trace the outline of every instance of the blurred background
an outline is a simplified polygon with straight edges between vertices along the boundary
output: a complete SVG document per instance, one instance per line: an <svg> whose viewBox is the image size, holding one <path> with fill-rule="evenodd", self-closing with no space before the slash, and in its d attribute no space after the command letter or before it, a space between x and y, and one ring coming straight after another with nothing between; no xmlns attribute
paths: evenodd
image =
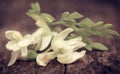
<svg viewBox="0 0 120 74"><path fill-rule="evenodd" d="M119 23L120 21L120 0L0 0L0 53L6 52L4 53L9 53L10 52L6 51L5 45L8 40L5 38L4 34L6 30L16 30L22 32L24 34L33 32L35 29L36 28L37 28L35 24L34 26L34 20L27 16L26 13L29 8L30 10L30 3L33 2L39 2L41 7L42 12L50 13L52 15L58 20L60 19L60 15L64 12L67 11L72 12L77 11L82 14L86 17L90 18L91 19L95 22L102 20L103 21L106 23L110 23L113 24L115 30L116 30L120 33L119 27L120 27ZM10 54L6 54L8 55Z"/></svg>

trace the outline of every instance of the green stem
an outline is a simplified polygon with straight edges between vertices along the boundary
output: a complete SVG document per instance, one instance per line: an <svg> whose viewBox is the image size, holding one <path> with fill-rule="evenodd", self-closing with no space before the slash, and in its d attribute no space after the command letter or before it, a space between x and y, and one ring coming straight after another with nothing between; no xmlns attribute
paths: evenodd
<svg viewBox="0 0 120 74"><path fill-rule="evenodd" d="M60 25L64 23L63 21L57 21L52 23L49 25L54 25L52 26L56 25Z"/></svg>
<svg viewBox="0 0 120 74"><path fill-rule="evenodd" d="M58 21L51 23L52 26L57 25L62 25L69 28L73 28L75 33L78 33L78 29L75 25L71 25L64 22L65 21L59 20L61 21Z"/></svg>

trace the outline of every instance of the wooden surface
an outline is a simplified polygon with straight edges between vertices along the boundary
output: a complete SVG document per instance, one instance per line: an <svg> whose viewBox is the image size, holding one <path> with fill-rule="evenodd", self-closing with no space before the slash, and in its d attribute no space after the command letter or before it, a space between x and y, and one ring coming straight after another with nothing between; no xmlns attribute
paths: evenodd
<svg viewBox="0 0 120 74"><path fill-rule="evenodd" d="M55 60L51 61L46 67L41 67L36 64L35 61L26 61L28 62L18 60L13 66L9 67L6 66L10 58L10 52L6 50L5 45L7 41L4 35L4 32L7 30L11 30L11 29L20 31L21 32L24 34L29 33L27 32L31 33L37 28L34 24L34 21L24 13L30 8L29 6L31 2L36 2L33 0L10 0L12 1L4 0L0 0L0 45L0 58L1 56L0 63L0 74L119 74L120 72L120 37L114 37L113 39L109 40L99 39L95 39L105 44L109 47L110 50L108 51L103 52L99 51L87 52L86 56L83 58L71 64L67 65L63 65L59 63ZM120 7L119 0L105 0L107 1L101 0L53 0L51 3L51 0L35 0L39 2L40 2L42 11L45 12L47 12L51 14L58 19L59 19L61 13L65 11L71 11L69 12L77 11L84 15L85 17L89 17L90 18L94 21L97 21L102 20L106 23L112 23L113 25L113 29L117 30L120 34L120 29L119 31L120 25Z"/></svg>

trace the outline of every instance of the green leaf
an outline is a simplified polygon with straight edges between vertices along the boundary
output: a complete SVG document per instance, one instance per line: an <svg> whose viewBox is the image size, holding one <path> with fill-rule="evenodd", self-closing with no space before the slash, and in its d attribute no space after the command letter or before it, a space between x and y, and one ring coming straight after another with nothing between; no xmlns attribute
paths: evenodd
<svg viewBox="0 0 120 74"><path fill-rule="evenodd" d="M88 18L85 19L78 23L78 27L79 26L83 28L90 28L95 24Z"/></svg>
<svg viewBox="0 0 120 74"><path fill-rule="evenodd" d="M92 48L94 48L98 50L108 50L108 48L104 45L101 43L95 42L90 44Z"/></svg>
<svg viewBox="0 0 120 74"><path fill-rule="evenodd" d="M37 3L31 3L31 8L32 9L28 10L27 15L33 18L34 19L38 19L40 14L40 7L39 3L35 2Z"/></svg>
<svg viewBox="0 0 120 74"><path fill-rule="evenodd" d="M84 16L82 15L77 12L75 12L71 13L68 17L68 18L75 19L82 18Z"/></svg>
<svg viewBox="0 0 120 74"><path fill-rule="evenodd" d="M98 22L94 24L94 27L96 27L96 26L99 27L104 25L104 22L102 21L98 21Z"/></svg>
<svg viewBox="0 0 120 74"><path fill-rule="evenodd" d="M88 44L85 48L90 51L92 51L92 47L89 45Z"/></svg>
<svg viewBox="0 0 120 74"><path fill-rule="evenodd" d="M94 31L96 36L99 36L105 38L111 38L115 35L119 36L119 33L116 31L109 29L99 29Z"/></svg>
<svg viewBox="0 0 120 74"><path fill-rule="evenodd" d="M47 13L40 13L40 7L39 3L35 2L37 3L32 3L31 6L31 11L30 9L27 13L27 15L31 17L35 20L38 21L36 20L41 20L42 19L43 20L48 24L54 21L56 19L49 14Z"/></svg>
<svg viewBox="0 0 120 74"><path fill-rule="evenodd" d="M28 10L27 14L40 14L40 6L38 2L34 3L31 3L31 10Z"/></svg>
<svg viewBox="0 0 120 74"><path fill-rule="evenodd" d="M47 13L43 13L39 15L41 16L40 17L45 21L49 23L53 22L55 19L54 17Z"/></svg>
<svg viewBox="0 0 120 74"><path fill-rule="evenodd" d="M58 26L54 28L54 31L57 32L61 32L62 31L61 27L58 27Z"/></svg>
<svg viewBox="0 0 120 74"><path fill-rule="evenodd" d="M112 24L106 24L102 26L102 29L107 29L112 27Z"/></svg>
<svg viewBox="0 0 120 74"><path fill-rule="evenodd" d="M64 12L61 17L61 20L64 21L69 21L67 22L71 21L69 22L75 22L75 19L77 19L82 17L84 17L77 12L74 12L70 14L69 12Z"/></svg>
<svg viewBox="0 0 120 74"><path fill-rule="evenodd" d="M87 18L81 21L81 25L82 23L85 24L93 25L94 24L93 21L88 18Z"/></svg>
<svg viewBox="0 0 120 74"><path fill-rule="evenodd" d="M112 35L116 35L119 36L119 33L117 31L113 30L106 30L107 33Z"/></svg>
<svg viewBox="0 0 120 74"><path fill-rule="evenodd" d="M30 59L35 59L37 55L37 52L34 50L28 50L28 53L27 58Z"/></svg>
<svg viewBox="0 0 120 74"><path fill-rule="evenodd" d="M91 29L93 30L97 30L100 29L102 29L100 28L104 26L104 22L102 21L98 21L96 24L95 22Z"/></svg>
<svg viewBox="0 0 120 74"><path fill-rule="evenodd" d="M67 17L71 14L69 12L65 12L63 13L62 14L61 19L64 20L67 18L69 18Z"/></svg>
<svg viewBox="0 0 120 74"><path fill-rule="evenodd" d="M106 36L106 34L105 30L98 29L96 30L92 30L94 31L96 36L101 36L102 37Z"/></svg>
<svg viewBox="0 0 120 74"><path fill-rule="evenodd" d="M40 6L38 2L34 3L31 3L31 9L36 10L40 12Z"/></svg>
<svg viewBox="0 0 120 74"><path fill-rule="evenodd" d="M91 37L81 37L83 38L83 42L87 43L87 45L91 45L89 44L93 43L93 41Z"/></svg>
<svg viewBox="0 0 120 74"><path fill-rule="evenodd" d="M79 28L81 29L78 29L78 34L84 37L89 37L93 35L93 32L91 30L83 28Z"/></svg>

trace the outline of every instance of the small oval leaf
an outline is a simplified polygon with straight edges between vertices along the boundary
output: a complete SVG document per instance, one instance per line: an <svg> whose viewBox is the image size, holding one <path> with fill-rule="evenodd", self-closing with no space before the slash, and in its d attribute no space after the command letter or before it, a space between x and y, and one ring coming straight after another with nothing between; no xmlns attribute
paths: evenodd
<svg viewBox="0 0 120 74"><path fill-rule="evenodd" d="M108 49L105 45L101 43L95 42L96 43L91 43L91 47L99 50L108 50Z"/></svg>
<svg viewBox="0 0 120 74"><path fill-rule="evenodd" d="M71 13L68 17L68 18L75 19L82 18L84 16L82 15L77 12L75 12Z"/></svg>

